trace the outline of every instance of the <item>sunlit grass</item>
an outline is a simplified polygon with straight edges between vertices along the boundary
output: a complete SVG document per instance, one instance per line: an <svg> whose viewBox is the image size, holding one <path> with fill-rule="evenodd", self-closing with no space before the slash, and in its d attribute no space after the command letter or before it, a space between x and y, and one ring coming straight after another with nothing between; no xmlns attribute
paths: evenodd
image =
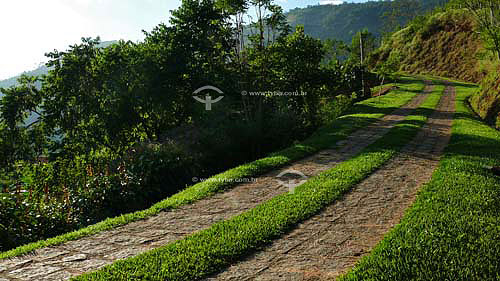
<svg viewBox="0 0 500 281"><path fill-rule="evenodd" d="M346 138L350 133L371 123L407 103L419 92L423 89L424 85L421 80L409 77L401 77L401 88L387 95L363 101L354 105L347 115L341 117L332 123L319 129L315 134L301 143L272 154L268 157L234 168L214 176L213 178L222 180L209 180L193 185L174 195L154 205L148 209L126 214L105 220L96 224L68 233L44 240L21 246L6 252L0 253L0 259L22 255L37 249L77 239L110 229L155 215L162 211L179 207L207 197L232 187L236 183L235 179L254 177L280 167L323 149L331 147L337 142Z"/></svg>
<svg viewBox="0 0 500 281"><path fill-rule="evenodd" d="M453 126L452 138L438 169L434 174L430 183L423 187L416 200L415 204L408 210L401 223L391 231L369 256L365 257L350 273L340 280L500 280L500 177L494 175L486 166L500 166L500 133L476 119L467 104L467 98L477 90L475 88L458 86L457 109Z"/></svg>
<svg viewBox="0 0 500 281"><path fill-rule="evenodd" d="M77 277L73 280L196 280L218 271L270 241L279 237L296 224L316 214L388 161L407 143L415 136L439 102L444 86L437 86L422 105L416 111L363 151L357 156L313 177L296 189L294 193L288 193L277 196L240 215L213 225L209 228L191 235L186 238L128 259L119 261L96 272Z"/></svg>

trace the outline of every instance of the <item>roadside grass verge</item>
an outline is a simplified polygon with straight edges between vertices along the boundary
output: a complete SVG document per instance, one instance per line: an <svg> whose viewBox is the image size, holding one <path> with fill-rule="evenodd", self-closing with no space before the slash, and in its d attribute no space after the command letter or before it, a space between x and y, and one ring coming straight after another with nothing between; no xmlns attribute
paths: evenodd
<svg viewBox="0 0 500 281"><path fill-rule="evenodd" d="M288 231L298 223L311 217L333 202L389 160L407 143L414 137L438 104L444 86L436 86L433 92L413 115L409 116L357 156L336 166L310 179L296 189L294 193L288 193L277 196L240 215L213 225L209 228L195 233L185 238L131 258L118 261L95 272L76 277L72 280L196 280L217 272Z"/></svg>
<svg viewBox="0 0 500 281"><path fill-rule="evenodd" d="M238 179L253 177L257 176L295 161L326 148L330 148L337 142L344 139L350 134L356 130L374 122L378 119L409 102L417 93L423 91L424 85L421 80L403 75L400 79L401 88L383 97L372 98L355 104L349 112L332 123L319 129L311 137L300 143L280 151L273 153L267 157L234 168L214 176L208 180L189 187L178 193L159 202L147 209L107 219L96 224L71 232L51 238L24 245L0 254L0 259L10 258L28 253L34 250L59 244L91 235L155 215L162 211L176 208L182 205L189 204L201 199L208 197L215 193L223 191L237 184Z"/></svg>
<svg viewBox="0 0 500 281"><path fill-rule="evenodd" d="M467 99L476 89L466 86L457 88L457 107L451 141L431 181L421 189L415 202L398 225L377 245L370 255L363 258L354 269L340 280L344 281L367 280L500 280L500 178L484 166L500 166L500 133L477 119L468 106Z"/></svg>
<svg viewBox="0 0 500 281"><path fill-rule="evenodd" d="M452 86L469 88L471 89L475 89L475 91L478 87L478 84L475 83L462 81L450 78L444 77L428 74L421 74L419 75L414 75L417 79L428 80L432 82L433 83L443 83L443 80L448 85Z"/></svg>

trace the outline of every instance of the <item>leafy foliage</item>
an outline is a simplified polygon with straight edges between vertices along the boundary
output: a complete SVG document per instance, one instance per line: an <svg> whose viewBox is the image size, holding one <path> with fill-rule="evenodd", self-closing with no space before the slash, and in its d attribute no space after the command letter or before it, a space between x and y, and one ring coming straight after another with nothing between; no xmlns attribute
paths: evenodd
<svg viewBox="0 0 500 281"><path fill-rule="evenodd" d="M180 8L172 12L169 25L161 24L145 34L145 41L137 43L120 41L103 48L99 38L83 38L81 43L70 46L68 50L49 52L48 74L40 77L23 76L17 86L1 90L4 96L0 105L0 148L3 177L2 188L6 199L0 202L6 211L2 213L2 223L8 230L3 249L73 230L106 218L144 208L190 184L192 176L207 177L239 164L253 160L305 138L318 128L334 118L320 118L326 107L344 111L351 103L353 91L358 99L370 83L362 83L361 77L369 77L364 67L356 63L325 56L325 44L307 35L300 25L292 33L282 9L269 0L234 1L184 0ZM215 86L223 91L224 98L209 112L193 99L194 90L207 85ZM253 96L243 96L241 91L306 93L302 95L283 96L268 94ZM246 26L241 19L254 7L258 11L256 19ZM26 124L26 118L37 115L36 121ZM245 28L252 36L243 36Z"/></svg>
<svg viewBox="0 0 500 281"><path fill-rule="evenodd" d="M500 129L500 83L499 85L500 78L499 71L494 69L498 69L498 66L494 66L482 80L480 84L480 88L478 92L470 98L470 103L475 112L484 120L489 124L494 126L498 129Z"/></svg>
<svg viewBox="0 0 500 281"><path fill-rule="evenodd" d="M466 8L474 17L478 25L478 30L481 34L486 48L494 52L497 58L500 59L500 24L499 20L500 14L500 6L497 0L470 0L466 1L462 0L453 0L450 4L451 7Z"/></svg>

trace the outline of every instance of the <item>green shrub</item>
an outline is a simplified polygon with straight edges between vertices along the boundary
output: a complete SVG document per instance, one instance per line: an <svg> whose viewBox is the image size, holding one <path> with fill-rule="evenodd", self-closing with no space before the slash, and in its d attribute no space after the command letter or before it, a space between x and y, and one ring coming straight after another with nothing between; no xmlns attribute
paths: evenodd
<svg viewBox="0 0 500 281"><path fill-rule="evenodd" d="M263 120L256 119L246 120L239 115L239 119L230 119L225 116L211 119L202 126L195 146L190 148L193 151L199 156L199 161L204 168L203 172L206 174L213 174L237 165L257 159L266 155L273 151L279 150L305 138L312 131L302 124L300 119L297 115L287 109L286 111L276 111L264 112L265 116Z"/></svg>
<svg viewBox="0 0 500 281"><path fill-rule="evenodd" d="M124 213L146 208L160 199L176 193L191 181L192 175L200 172L197 163L180 148L171 144L144 144L131 149L125 157L115 158L108 154L97 155L91 159L76 158L72 160L58 159L49 163L25 164L18 176L18 181L11 182L9 188L5 188L5 192L0 194L0 220L6 229L2 235L4 239L0 240L0 250L7 250L12 247L60 234Z"/></svg>
<svg viewBox="0 0 500 281"><path fill-rule="evenodd" d="M330 99L326 99L321 102L319 113L320 119L323 124L329 124L336 120L340 116L347 111L354 101L354 97L350 97L346 95L339 95Z"/></svg>

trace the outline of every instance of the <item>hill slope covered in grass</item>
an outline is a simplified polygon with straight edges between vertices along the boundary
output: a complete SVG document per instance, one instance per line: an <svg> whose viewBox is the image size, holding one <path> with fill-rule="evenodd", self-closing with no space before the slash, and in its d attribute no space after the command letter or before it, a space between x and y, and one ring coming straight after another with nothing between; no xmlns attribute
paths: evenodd
<svg viewBox="0 0 500 281"><path fill-rule="evenodd" d="M498 129L500 129L500 66L495 66L481 82L481 91L470 99L470 103L476 113L489 124L494 125Z"/></svg>
<svg viewBox="0 0 500 281"><path fill-rule="evenodd" d="M403 29L393 34L390 38L383 42L382 46L371 57L370 65L375 65L386 60L391 56L397 57L400 62L400 70L415 74L430 74L474 82L479 82L485 74L481 69L478 57L482 54L482 44L478 34L474 32L475 25L473 20L465 10L450 10L437 13L414 21Z"/></svg>

